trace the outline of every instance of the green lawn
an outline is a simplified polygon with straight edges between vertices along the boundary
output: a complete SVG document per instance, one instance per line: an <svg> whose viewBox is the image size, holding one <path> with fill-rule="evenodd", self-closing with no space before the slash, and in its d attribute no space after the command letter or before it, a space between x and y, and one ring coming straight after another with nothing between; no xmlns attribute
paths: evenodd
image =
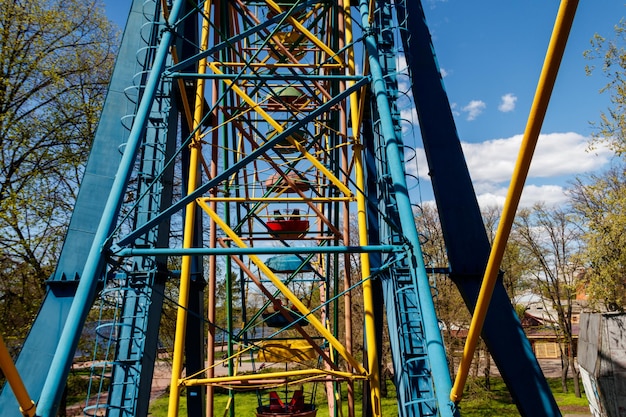
<svg viewBox="0 0 626 417"><path fill-rule="evenodd" d="M467 385L465 397L461 403L461 417L472 417L495 416L501 417L520 416L504 384L500 378L491 378L491 390L487 391L484 387L484 381L481 377L470 381ZM569 393L565 394L561 391L560 378L550 378L548 381L558 404L563 414L588 414L589 410L586 398L576 398L573 393L573 383L569 382ZM258 403L257 395L253 392L237 393L235 404L236 410L234 415L243 417L248 416L253 417ZM388 417L397 417L398 413L393 386L390 385L389 398L383 398L382 402L383 408L383 416ZM164 396L153 403L150 409L150 415L154 417L166 417L168 397ZM228 396L224 394L217 394L215 402L215 416L227 416L226 409L228 402ZM319 384L316 404L319 409L317 417L328 417L328 409L322 406L325 402L323 387ZM359 398L355 405L356 415L361 416L361 402ZM179 415L186 416L185 401L182 400ZM348 415L345 411L343 415Z"/></svg>
<svg viewBox="0 0 626 417"><path fill-rule="evenodd" d="M520 415L512 401L512 399L501 378L495 378L491 377L491 390L487 391L484 387L484 378L479 378L471 381L467 384L467 388L463 400L460 404L461 413L462 417L480 417L487 416L510 417L517 417ZM569 380L569 393L562 393L560 378L548 378L548 382L562 414L589 414L589 408L584 392L581 398L576 398L573 391L573 382ZM581 383L581 392L583 391Z"/></svg>
<svg viewBox="0 0 626 417"><path fill-rule="evenodd" d="M238 392L236 395L234 416L255 416L256 407L258 406L258 398L256 392ZM381 402L385 417L398 417L398 411L393 386L389 381L389 398L382 398ZM166 395L153 402L150 408L149 415L156 417L166 417L169 397ZM318 408L317 417L329 417L328 408L323 406L326 402L325 393L322 384L318 384L315 404ZM229 398L227 394L216 394L215 399L215 416L228 416L227 407ZM362 401L358 393L355 403L355 415L359 416L362 415ZM179 411L179 416L185 416L187 411L184 399L181 399ZM347 405L345 404L346 396L344 392L342 401L344 401L343 407L344 411L343 415L347 417ZM310 387L305 387L305 391L306 395L310 395ZM267 394L262 397L264 403L268 403Z"/></svg>

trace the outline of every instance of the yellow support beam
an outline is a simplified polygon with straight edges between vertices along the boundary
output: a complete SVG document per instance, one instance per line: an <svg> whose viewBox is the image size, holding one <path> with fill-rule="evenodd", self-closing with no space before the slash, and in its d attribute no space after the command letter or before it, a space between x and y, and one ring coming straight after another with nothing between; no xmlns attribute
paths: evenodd
<svg viewBox="0 0 626 417"><path fill-rule="evenodd" d="M189 379L181 380L181 385L186 386L200 386L223 383L245 381L250 381L270 379L286 378L302 376L331 376L342 379L365 379L366 376L343 371L337 371L318 369L305 369L299 370L278 372L260 373L245 375L225 376L221 377L209 378Z"/></svg>
<svg viewBox="0 0 626 417"><path fill-rule="evenodd" d="M367 350L367 354L368 370L370 374L370 392L373 416L377 417L382 415L380 391L379 362L378 350L376 343L376 330L374 316L374 294L370 278L369 277L371 273L369 254L363 252L360 256L361 262L361 272L363 279L362 290L363 288L363 302ZM359 235L359 244L365 247L368 243L366 201L364 193L358 193L357 198L357 216ZM355 164L357 187L361 190L365 190L365 183L364 168L362 158L362 145L356 145L354 150L355 154Z"/></svg>
<svg viewBox="0 0 626 417"><path fill-rule="evenodd" d="M0 336L0 367L18 402L22 414L27 417L31 417L35 416L36 407L34 403L31 399L7 349L1 334Z"/></svg>
<svg viewBox="0 0 626 417"><path fill-rule="evenodd" d="M579 0L562 0L560 6L546 56L529 116L520 150L498 228L492 248L480 290L475 310L472 319L462 358L450 396L451 400L456 403L460 402L471 364L493 292L509 235L512 227L532 158L545 116L560 64Z"/></svg>
<svg viewBox="0 0 626 417"><path fill-rule="evenodd" d="M179 293L171 377L168 407L168 417L177 417L180 399L179 392L179 379L182 373L184 364L184 349L186 333L187 313L191 280L192 256L183 256L182 260L179 289ZM199 127L202 119L204 110L205 80L200 77L196 86L193 121L194 137L190 145L187 187L188 193L192 193L197 187L200 162L202 158L201 150L202 146L202 141ZM183 248L191 248L193 244L196 206L195 202L190 202L186 207L183 237ZM201 50L207 50L209 37L209 23L205 18L202 25ZM204 57L198 64L198 73L203 75L206 71L207 61ZM204 12L206 16L210 16L211 2L207 0L204 5Z"/></svg>

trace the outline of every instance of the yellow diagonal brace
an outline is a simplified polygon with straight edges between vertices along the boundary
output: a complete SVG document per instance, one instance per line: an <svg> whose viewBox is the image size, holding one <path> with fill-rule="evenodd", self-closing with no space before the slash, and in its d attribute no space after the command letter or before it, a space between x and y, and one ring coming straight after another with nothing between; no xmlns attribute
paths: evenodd
<svg viewBox="0 0 626 417"><path fill-rule="evenodd" d="M366 371L359 362L354 359L340 341L336 339L302 302L265 264L257 255L249 255L250 260L256 265L263 274L267 276L274 285L292 304L302 315L306 316L307 321L330 343L345 360L361 374L366 374ZM201 198L196 201L205 211L239 248L247 248L247 246L241 238L221 219L219 215L208 206Z"/></svg>
<svg viewBox="0 0 626 417"><path fill-rule="evenodd" d="M306 150L302 144L290 137L286 138L298 151L302 153L305 158L329 180L343 193L347 196L351 196L352 194L350 190L327 168L313 155ZM239 87L231 81L224 79L223 81L242 99L249 105L268 123L279 133L281 133L285 130L283 126L275 120L266 112L247 94ZM213 71L218 74L223 74L218 68L216 63L214 62L208 64Z"/></svg>
<svg viewBox="0 0 626 417"><path fill-rule="evenodd" d="M291 16L288 16L288 21L301 33L318 47L329 55L333 59L339 63L343 65L344 63L340 56L316 36L303 26L298 20ZM269 7L278 13L282 13L283 11L280 6L271 0L265 0Z"/></svg>

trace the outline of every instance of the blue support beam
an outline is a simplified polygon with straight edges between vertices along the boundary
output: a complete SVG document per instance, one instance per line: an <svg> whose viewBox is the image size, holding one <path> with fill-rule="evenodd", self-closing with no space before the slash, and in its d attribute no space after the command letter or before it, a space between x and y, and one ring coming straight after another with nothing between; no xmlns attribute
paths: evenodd
<svg viewBox="0 0 626 417"><path fill-rule="evenodd" d="M82 328L95 294L97 284L104 271L106 243L115 226L124 195L145 130L153 103L174 35L171 31L164 31L154 59L154 64L146 84L128 140L108 197L83 270L78 287L45 381L37 407L37 415L43 417L54 417L58 408L65 383ZM175 22L184 3L184 0L175 0L170 15L170 22ZM91 153L97 157L101 156Z"/></svg>
<svg viewBox="0 0 626 417"><path fill-rule="evenodd" d="M124 91L129 85L136 70L132 62L117 60L103 109L70 223L59 258L56 270L47 283L47 293L16 362L17 367L32 398L37 401L42 391L44 380L41 371L49 369L54 353L49 347L59 344L62 330L75 295L78 282L95 235L98 224L93 220L101 218L105 208L105 200L101 197L109 194L121 157L119 148L125 141L128 132L122 125L121 118L129 112L129 102ZM0 408L4 417L20 417L19 407L10 388L7 384L0 395ZM137 0L129 9L129 14L127 32L138 32L143 18L141 9L143 1ZM134 54L146 44L139 36L125 36L120 46L120 56Z"/></svg>
<svg viewBox="0 0 626 417"><path fill-rule="evenodd" d="M450 268L450 276L459 288L469 309L474 309L490 250L480 211L473 188L434 51L421 2L417 1L405 1L406 11L400 9L399 20L406 22L407 31L401 31L412 82L413 94L417 109L421 131L448 255ZM521 414L528 417L553 416L561 415L506 292L501 279L496 284L483 331L483 338L507 385Z"/></svg>
<svg viewBox="0 0 626 417"><path fill-rule="evenodd" d="M387 172L395 200L393 205L404 239L408 244L406 264L412 283L411 302L421 315L419 333L422 338L428 362L427 378L433 379L431 390L435 395L437 408L434 412L443 417L456 415L456 409L448 397L451 387L451 382L445 349L434 307L429 280L426 273L411 203L406 182L402 149L403 145L401 136L396 130L397 122L394 118L390 98L396 92L389 92L386 79L390 74L385 73L381 64L382 60L379 51L392 46L378 44L375 30L370 27L369 18L369 2L362 0L359 4L363 28L365 45L372 79L371 88L379 118L378 122L379 133L382 139ZM411 375L407 373L406 388L409 394L404 403L399 403L399 408L408 415L413 415L411 401L418 399L421 394L424 380L416 374ZM401 359L403 366L408 366L409 357L414 353L397 346L392 348L399 348L406 353ZM381 27L377 29L380 33L391 30L384 21ZM404 311L396 314L409 318ZM381 2L380 7L385 7L385 2ZM411 334L416 329L410 328ZM408 342L404 339L397 342Z"/></svg>
<svg viewBox="0 0 626 417"><path fill-rule="evenodd" d="M345 253L379 253L402 252L405 248L401 245L369 245L365 246L328 246L306 247L249 247L245 248L233 247L201 248L178 249L174 248L168 249L158 248L154 249L134 248L124 249L116 253L117 256L152 256L157 255L178 256L189 255L187 256L208 255L243 255L256 254L260 255L277 254L300 254Z"/></svg>

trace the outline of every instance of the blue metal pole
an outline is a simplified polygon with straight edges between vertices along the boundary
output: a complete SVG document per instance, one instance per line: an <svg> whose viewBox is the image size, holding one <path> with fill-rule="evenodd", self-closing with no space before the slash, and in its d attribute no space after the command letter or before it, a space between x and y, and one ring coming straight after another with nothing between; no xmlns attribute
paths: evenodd
<svg viewBox="0 0 626 417"><path fill-rule="evenodd" d="M439 407L440 416L453 416L454 407L448 396L452 385L449 372L445 349L437 319L429 281L426 272L411 204L403 168L404 164L400 147L400 140L396 134L394 126L384 78L379 59L378 49L375 36L370 29L368 6L368 0L361 0L359 6L365 35L364 39L372 80L372 90L380 117L382 135L385 141L387 161L395 193L402 230L407 240L412 247L412 263L415 267L414 279L421 307L428 355L432 371L432 375L435 387L435 393Z"/></svg>
<svg viewBox="0 0 626 417"><path fill-rule="evenodd" d="M73 301L47 376L37 407L37 417L55 417L82 328L94 297L98 280L102 276L105 264L105 243L115 226L124 195L143 136L153 102L166 62L174 32L168 30L163 33L153 66L129 136L127 144L114 181L90 251ZM169 18L170 27L178 19L184 0L175 0Z"/></svg>
<svg viewBox="0 0 626 417"><path fill-rule="evenodd" d="M402 246L388 245L367 245L365 246L332 246L310 247L253 247L241 248L233 247L222 248L218 247L214 248L176 248L168 249L164 248L146 249L128 248L115 253L116 256L124 257L141 256L155 256L160 255L173 256L217 255L274 254L313 254L336 253L372 253L379 252L383 253L402 252L406 249Z"/></svg>
<svg viewBox="0 0 626 417"><path fill-rule="evenodd" d="M173 78L194 79L220 79L255 80L263 80L267 81L282 80L292 81L295 80L313 80L320 81L324 80L337 81L358 81L364 78L360 75L329 75L307 74L300 74L296 76L289 74L251 74L229 73L220 74L216 73L199 74L193 73L172 72L166 75Z"/></svg>

